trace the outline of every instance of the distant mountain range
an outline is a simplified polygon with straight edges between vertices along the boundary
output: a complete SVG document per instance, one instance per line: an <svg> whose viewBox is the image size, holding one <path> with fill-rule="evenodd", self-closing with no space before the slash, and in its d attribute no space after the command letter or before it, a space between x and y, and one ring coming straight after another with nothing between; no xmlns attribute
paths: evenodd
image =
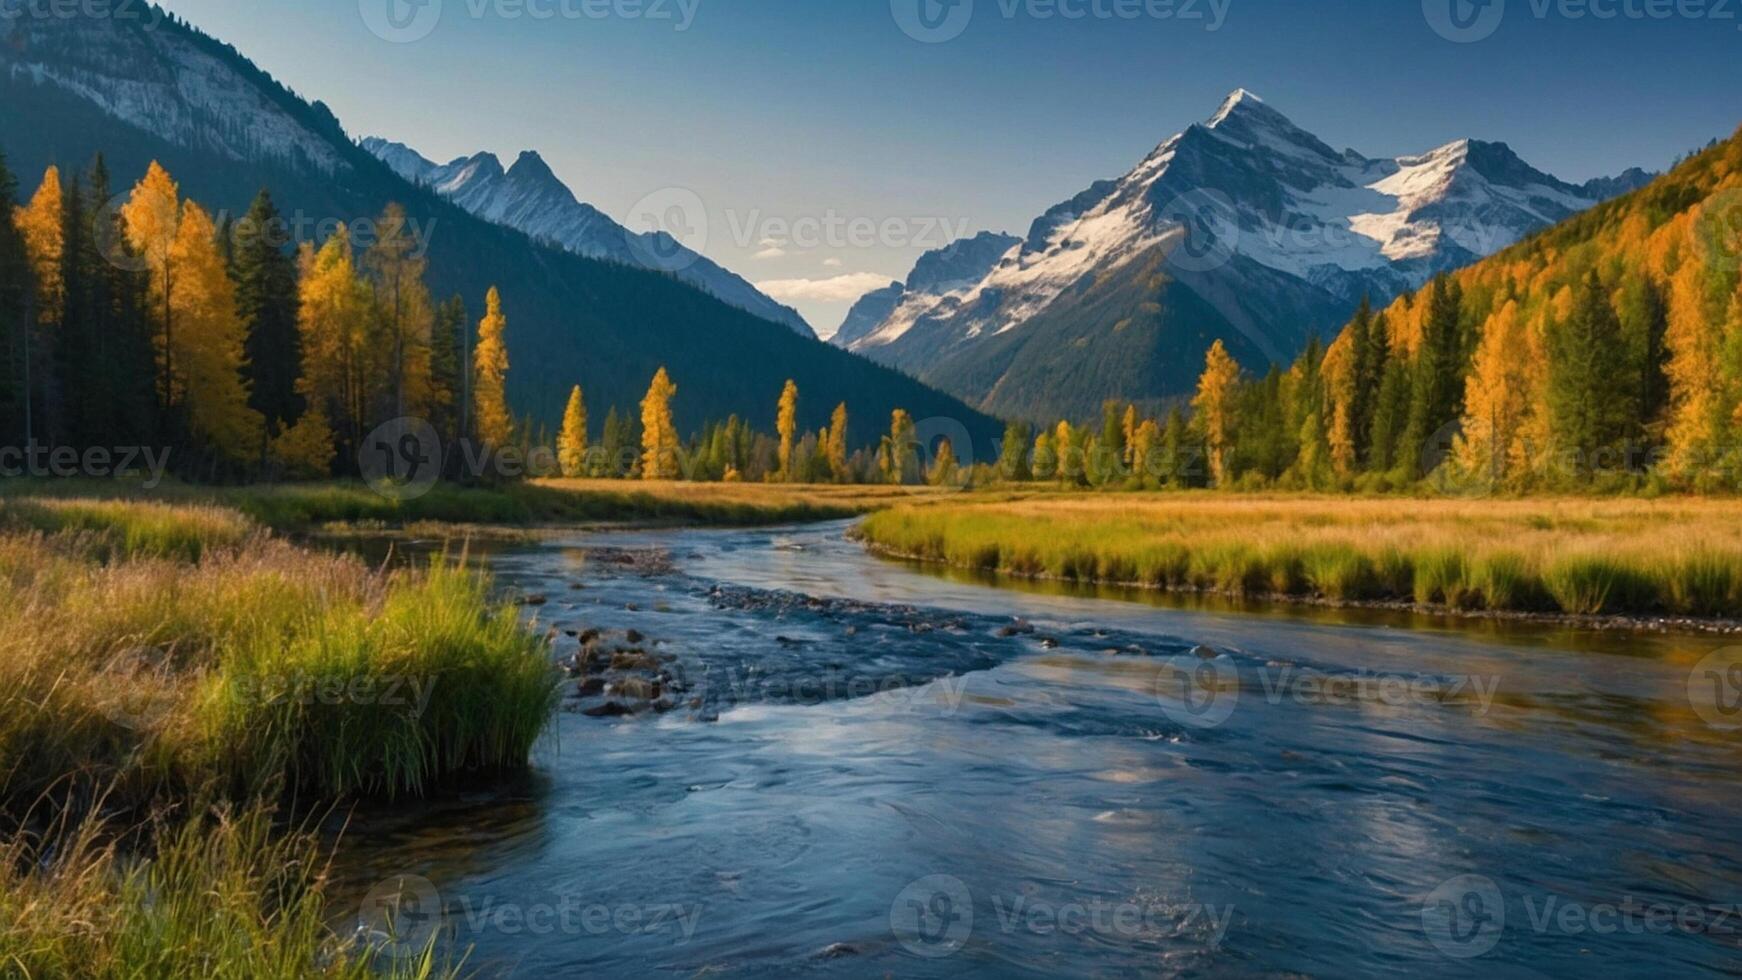
<svg viewBox="0 0 1742 980"><path fill-rule="evenodd" d="M735 412L765 430L773 427L777 396L789 377L800 387L800 426L823 427L837 402L849 404L854 446L873 444L898 406L920 418L954 418L980 439L997 435L998 422L900 373L795 332L801 324L781 315L779 323L753 315L669 274L579 254L499 223L475 216L460 203L407 179L354 142L323 103L304 101L234 50L165 13L161 19L97 16L0 18L0 146L29 193L48 164L81 170L103 152L120 194L156 159L180 182L184 194L217 211L239 216L261 186L269 188L294 228L309 236L327 235L340 220L356 225L398 201L428 242L429 281L436 296L462 295L478 318L487 288L500 286L509 320L510 396L515 412L554 424L572 385L584 385L594 420L603 418L607 405L632 412L657 368L667 366L680 389L673 403L679 425L687 431ZM527 160L521 174L538 180L553 201L559 185ZM608 218L596 225L609 238Z"/></svg>
<svg viewBox="0 0 1742 980"><path fill-rule="evenodd" d="M403 144L371 136L360 144L407 180L432 188L479 218L510 227L583 256L665 271L729 304L766 319L786 325L808 337L815 333L796 310L778 303L735 274L687 248L664 231L640 233L629 230L589 204L580 201L535 151L523 152L506 171L497 156L484 152L439 166Z"/></svg>
<svg viewBox="0 0 1742 980"><path fill-rule="evenodd" d="M1025 238L985 233L923 257L908 280L870 293L853 308L832 342L908 372L996 415L1044 418L1092 416L1107 397L1157 404L1189 393L1211 343L1220 338L1238 360L1254 369L1291 358L1314 332L1326 336L1341 326L1364 294L1381 303L1427 282L1435 273L1461 267L1652 178L1640 170L1575 186L1530 167L1504 144L1462 139L1418 156L1378 160L1331 148L1244 89L1232 93L1209 119L1167 140L1122 179L1101 181L1037 218Z"/></svg>

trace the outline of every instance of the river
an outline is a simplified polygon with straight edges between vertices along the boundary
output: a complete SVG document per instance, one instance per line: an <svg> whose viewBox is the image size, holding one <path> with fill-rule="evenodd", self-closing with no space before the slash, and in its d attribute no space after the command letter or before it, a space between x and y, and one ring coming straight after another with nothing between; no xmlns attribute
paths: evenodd
<svg viewBox="0 0 1742 980"><path fill-rule="evenodd" d="M1452 976L1711 975L1742 972L1742 739L1726 726L1735 706L1699 695L1721 638L1588 633L1517 625L1449 624L1395 614L1255 609L1044 588L1008 588L868 557L838 523L786 529L602 532L496 551L485 558L504 590L548 600L525 610L571 656L588 628L666 659L668 711L613 718L582 714L604 698L573 701L516 784L416 807L355 814L337 862L341 893L368 918L386 888L408 895L401 950L432 934L480 972L521 976L1367 976L1409 971Z"/></svg>

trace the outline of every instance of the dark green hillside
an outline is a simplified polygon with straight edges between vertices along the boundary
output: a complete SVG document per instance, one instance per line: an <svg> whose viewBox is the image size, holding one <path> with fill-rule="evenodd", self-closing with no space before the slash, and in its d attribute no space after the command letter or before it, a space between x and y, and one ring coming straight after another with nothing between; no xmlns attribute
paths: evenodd
<svg viewBox="0 0 1742 980"><path fill-rule="evenodd" d="M110 20L47 29L0 39L0 144L28 194L44 167L84 168L98 151L106 155L118 191L125 191L155 158L180 182L184 194L215 210L239 216L262 185L270 188L284 214L304 217L310 234L378 215L389 201L402 203L416 228L430 229L429 280L436 296L462 294L475 321L488 287L499 286L510 321L510 394L515 410L555 425L571 385L582 384L598 421L610 404L628 410L638 402L656 368L665 364L678 385L677 422L685 432L735 412L765 430L773 427L776 400L784 380L795 378L801 390L801 427L820 428L840 400L849 404L855 444L871 443L898 406L919 417L959 418L979 439L996 437L995 421L901 374L725 305L669 276L581 258L472 217L430 192L410 185L353 143L322 104L302 101L232 49L171 20L148 32L140 23ZM238 87L249 86L331 147L344 165L337 178L292 161L276 164L238 161L220 151L216 137L183 147L142 131L63 88L8 71L9 61L39 62L127 77L154 77L187 44L221 59ZM195 117L201 135L222 131L223 120Z"/></svg>

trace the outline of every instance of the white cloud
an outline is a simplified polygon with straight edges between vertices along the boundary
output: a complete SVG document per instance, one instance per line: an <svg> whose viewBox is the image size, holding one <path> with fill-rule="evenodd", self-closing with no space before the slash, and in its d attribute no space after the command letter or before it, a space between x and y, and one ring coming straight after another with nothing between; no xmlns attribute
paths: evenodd
<svg viewBox="0 0 1742 980"><path fill-rule="evenodd" d="M765 237L757 243L765 248L777 248L783 246L785 242L779 239L771 237Z"/></svg>
<svg viewBox="0 0 1742 980"><path fill-rule="evenodd" d="M757 260L766 260L784 257L788 254L783 248L776 246L770 246L754 254L753 258Z"/></svg>
<svg viewBox="0 0 1742 980"><path fill-rule="evenodd" d="M822 263L825 267L834 268L839 268L843 266L843 262L837 258L827 258Z"/></svg>
<svg viewBox="0 0 1742 980"><path fill-rule="evenodd" d="M788 303L808 301L815 302L852 302L868 292L888 286L895 281L895 277L873 273L851 273L824 279L796 279L763 281L756 284L758 289L777 300Z"/></svg>

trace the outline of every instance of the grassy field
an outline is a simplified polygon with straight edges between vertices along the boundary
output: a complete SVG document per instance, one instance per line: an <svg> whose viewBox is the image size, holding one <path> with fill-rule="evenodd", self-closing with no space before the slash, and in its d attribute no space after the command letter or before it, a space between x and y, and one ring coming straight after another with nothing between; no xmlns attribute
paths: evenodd
<svg viewBox="0 0 1742 980"><path fill-rule="evenodd" d="M1127 496L1049 495L987 503L968 499L921 508L895 508L871 515L860 528L869 543L886 552L1010 575L1243 595L1353 602L1403 601L1458 609L1545 613L1742 618L1742 501L1722 499L1600 500L1585 498L1475 501L1329 497L1237 497L1203 494Z"/></svg>
<svg viewBox="0 0 1742 980"><path fill-rule="evenodd" d="M412 798L457 778L522 767L556 705L558 680L544 640L522 627L515 610L490 605L486 580L441 559L422 569L388 571L286 544L237 511L205 503L0 498L0 575L8 600L0 609L0 912L0 974L34 976L369 976L369 957L328 936L322 925L321 865L313 838L272 830L274 809L287 799L314 806L363 797ZM393 968L412 977L443 972L428 962Z"/></svg>
<svg viewBox="0 0 1742 980"><path fill-rule="evenodd" d="M400 501L375 492L362 483L341 481L223 488L193 486L171 482L147 489L124 481L70 481L0 482L0 499L144 500L183 505L217 505L234 510L271 529L302 531L333 525L398 528L422 523L520 528L618 522L731 526L751 526L849 518L888 506L947 498L953 494L927 487L698 483L668 481L544 480L486 488L441 484L421 495Z"/></svg>
<svg viewBox="0 0 1742 980"><path fill-rule="evenodd" d="M573 496L582 502L598 501L600 506L644 518L703 521L707 523L747 525L839 519L861 515L890 506L928 502L953 497L951 492L929 487L902 487L882 485L822 485L598 481L584 480L548 480L535 483L537 489Z"/></svg>

